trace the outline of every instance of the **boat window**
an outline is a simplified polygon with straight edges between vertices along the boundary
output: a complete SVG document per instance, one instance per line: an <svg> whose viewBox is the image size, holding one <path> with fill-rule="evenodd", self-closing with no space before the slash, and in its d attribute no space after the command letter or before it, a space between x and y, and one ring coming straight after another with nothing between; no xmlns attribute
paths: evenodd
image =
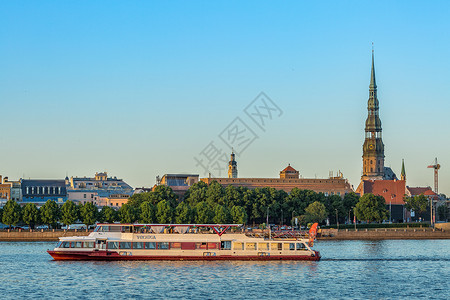
<svg viewBox="0 0 450 300"><path fill-rule="evenodd" d="M208 243L208 249L216 249L218 244L216 243Z"/></svg>
<svg viewBox="0 0 450 300"><path fill-rule="evenodd" d="M62 243L61 248L70 248L70 242L66 241Z"/></svg>
<svg viewBox="0 0 450 300"><path fill-rule="evenodd" d="M94 248L94 242L84 242L84 247L87 248Z"/></svg>
<svg viewBox="0 0 450 300"><path fill-rule="evenodd" d="M244 243L240 242L234 242L233 245L233 249L236 250L244 250Z"/></svg>
<svg viewBox="0 0 450 300"><path fill-rule="evenodd" d="M104 226L105 228L105 230L103 231L108 232L121 232L121 228L123 227L120 226Z"/></svg>
<svg viewBox="0 0 450 300"><path fill-rule="evenodd" d="M80 241L76 241L78 242L74 242L74 246L72 247L77 248L82 248L82 242Z"/></svg>
<svg viewBox="0 0 450 300"><path fill-rule="evenodd" d="M279 243L271 243L271 250L278 250L278 247Z"/></svg>
<svg viewBox="0 0 450 300"><path fill-rule="evenodd" d="M297 243L297 250L304 250L306 248L304 244L302 243Z"/></svg>
<svg viewBox="0 0 450 300"><path fill-rule="evenodd" d="M58 242L57 246L55 247L58 248L62 248L62 246L63 242Z"/></svg>
<svg viewBox="0 0 450 300"><path fill-rule="evenodd" d="M282 250L282 243L278 243L278 250Z"/></svg>
<svg viewBox="0 0 450 300"><path fill-rule="evenodd" d="M131 244L133 243L129 242L120 242L120 249L131 249Z"/></svg>
<svg viewBox="0 0 450 300"><path fill-rule="evenodd" d="M119 249L119 242L108 242L107 244L107 248L110 249Z"/></svg>
<svg viewBox="0 0 450 300"><path fill-rule="evenodd" d="M246 250L256 250L256 243L246 243Z"/></svg>
<svg viewBox="0 0 450 300"><path fill-rule="evenodd" d="M158 249L169 249L169 243L167 242L158 242L157 245Z"/></svg>
<svg viewBox="0 0 450 300"><path fill-rule="evenodd" d="M133 249L143 249L144 247L144 243L142 242L134 242L133 245Z"/></svg>
<svg viewBox="0 0 450 300"><path fill-rule="evenodd" d="M289 250L292 250L290 251L295 250L295 243L290 243L289 246Z"/></svg>
<svg viewBox="0 0 450 300"><path fill-rule="evenodd" d="M170 248L181 248L181 243L179 242L172 242L170 246Z"/></svg>
<svg viewBox="0 0 450 300"><path fill-rule="evenodd" d="M261 250L269 250L269 243L258 243L258 249Z"/></svg>
<svg viewBox="0 0 450 300"><path fill-rule="evenodd" d="M154 242L145 242L144 245L145 245L145 249L155 249L156 247L156 243Z"/></svg>
<svg viewBox="0 0 450 300"><path fill-rule="evenodd" d="M124 233L132 233L132 226L124 226L120 227L122 228L121 232Z"/></svg>
<svg viewBox="0 0 450 300"><path fill-rule="evenodd" d="M221 249L226 250L231 250L231 241L222 241L221 244Z"/></svg>

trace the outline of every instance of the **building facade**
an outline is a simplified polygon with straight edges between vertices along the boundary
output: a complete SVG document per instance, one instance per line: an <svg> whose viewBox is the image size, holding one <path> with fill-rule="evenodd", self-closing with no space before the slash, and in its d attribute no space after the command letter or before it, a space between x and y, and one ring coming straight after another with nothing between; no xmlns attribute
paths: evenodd
<svg viewBox="0 0 450 300"><path fill-rule="evenodd" d="M53 200L59 204L63 204L67 199L67 192L65 182L64 180L48 180L26 179L21 179L22 203L34 203L38 205L42 205L48 200Z"/></svg>
<svg viewBox="0 0 450 300"><path fill-rule="evenodd" d="M229 185L236 187L257 188L269 187L285 191L289 193L294 188L312 190L318 193L322 193L326 195L338 195L342 197L348 193L353 192L353 189L347 179L344 179L342 175L338 177L332 177L325 179L299 178L299 172L289 165L289 166L280 172L280 178L201 178L200 180L208 184L214 181L216 181L225 187Z"/></svg>
<svg viewBox="0 0 450 300"><path fill-rule="evenodd" d="M121 179L114 177L108 177L107 172L99 172L93 177L71 177L70 180L67 176L65 180L67 188L68 199L75 202L83 204L91 202L95 205L101 206L105 199L109 198L113 195L120 195L128 198L134 193L134 189Z"/></svg>
<svg viewBox="0 0 450 300"><path fill-rule="evenodd" d="M165 185L171 188L174 192L179 198L181 200L186 192L189 188L191 186L195 183L199 182L199 174L164 174L157 184ZM157 186L155 184L154 188Z"/></svg>

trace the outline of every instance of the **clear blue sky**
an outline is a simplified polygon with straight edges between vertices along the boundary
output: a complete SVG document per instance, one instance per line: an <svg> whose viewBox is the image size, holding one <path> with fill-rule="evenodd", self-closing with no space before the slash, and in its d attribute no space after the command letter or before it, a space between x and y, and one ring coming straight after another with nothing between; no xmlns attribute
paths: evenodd
<svg viewBox="0 0 450 300"><path fill-rule="evenodd" d="M343 172L356 188L359 182L370 74L371 42L375 43L375 61L387 165L400 174L401 158L405 158L408 186L433 186L432 170L425 168L437 156L442 166L440 174L440 191L450 195L450 117L450 38L450 1L330 1L326 2L294 1L15 1L4 1L0 2L0 173L11 178L62 178L66 176L88 176L103 170L122 178L135 187L154 185L156 175L186 172L204 174L193 159L212 141L219 141L218 136L235 117L241 117L259 136L238 158L239 177L276 177L289 162L305 177L327 177L330 170ZM264 133L246 118L243 110L263 90L282 110L284 114L268 123Z"/></svg>

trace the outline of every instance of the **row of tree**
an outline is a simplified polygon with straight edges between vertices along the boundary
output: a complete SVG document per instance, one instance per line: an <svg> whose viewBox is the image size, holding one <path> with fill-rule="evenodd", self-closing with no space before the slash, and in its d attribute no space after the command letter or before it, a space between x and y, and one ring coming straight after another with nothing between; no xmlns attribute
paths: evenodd
<svg viewBox="0 0 450 300"><path fill-rule="evenodd" d="M89 202L83 205L82 204L78 205L71 201L66 201L61 207L54 200L49 200L39 208L33 203L27 203L23 208L13 200L9 200L0 212L2 223L10 226L15 225L21 222L28 225L32 228L40 224L45 224L51 227L55 228L58 223L66 225L72 224L78 220L80 220L87 225L93 225L96 221L106 219L109 211L115 213L114 209L107 207L99 212L96 206Z"/></svg>
<svg viewBox="0 0 450 300"><path fill-rule="evenodd" d="M200 182L191 186L180 202L171 188L164 185L157 186L154 191L134 195L117 211L107 205L100 210L90 202L83 205L77 205L71 201L67 201L61 206L54 202L49 200L39 209L33 203L28 203L22 208L14 201L8 201L3 209L1 221L8 225L14 225L22 221L32 227L38 224L46 224L53 227L58 223L69 225L79 220L86 225L90 225L96 222L114 222L131 223L135 222L148 223L201 223L205 224L215 223L261 224L267 222L277 224L290 224L296 219L302 224L313 222L322 222L328 218L331 223L342 222L351 218L355 215L358 220L370 222L386 220L389 216L384 197L369 194L359 197L353 193L346 194L343 198L337 195L326 196L322 193L294 188L289 194L283 191L270 188L258 188L252 189L229 186L225 187L214 181L210 185ZM426 210L426 198L424 195L411 198L405 198L406 207L418 212Z"/></svg>

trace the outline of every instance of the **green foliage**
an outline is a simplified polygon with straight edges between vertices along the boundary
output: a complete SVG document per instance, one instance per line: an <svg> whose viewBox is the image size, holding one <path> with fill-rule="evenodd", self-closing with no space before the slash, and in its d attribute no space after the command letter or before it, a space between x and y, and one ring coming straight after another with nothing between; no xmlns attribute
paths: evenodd
<svg viewBox="0 0 450 300"><path fill-rule="evenodd" d="M327 216L326 209L324 204L318 201L315 201L306 208L304 218L301 220L307 223L322 222Z"/></svg>
<svg viewBox="0 0 450 300"><path fill-rule="evenodd" d="M446 204L442 205L437 208L437 213L439 220L444 221L446 221L448 219L449 215L449 209Z"/></svg>
<svg viewBox="0 0 450 300"><path fill-rule="evenodd" d="M42 222L50 227L55 227L56 223L59 221L60 215L60 210L58 204L53 200L47 200L45 204L39 209L41 217Z"/></svg>
<svg viewBox="0 0 450 300"><path fill-rule="evenodd" d="M183 201L176 207L175 214L175 223L178 224L187 224L192 223L193 219L193 212L190 206L184 201Z"/></svg>
<svg viewBox="0 0 450 300"><path fill-rule="evenodd" d="M355 214L358 220L363 220L368 222L377 221L381 221L387 219L388 212L386 208L385 199L381 196L376 196L370 193L366 193L359 200L355 207Z"/></svg>
<svg viewBox="0 0 450 300"><path fill-rule="evenodd" d="M118 218L117 214L117 211L115 210L111 207L107 206L103 206L99 214L99 219L101 222L110 223L116 222Z"/></svg>
<svg viewBox="0 0 450 300"><path fill-rule="evenodd" d="M191 206L191 208L196 206L199 202L206 201L207 198L206 193L208 188L207 184L201 181L200 182L193 184L185 194L184 197L185 201Z"/></svg>
<svg viewBox="0 0 450 300"><path fill-rule="evenodd" d="M178 204L176 195L171 188L165 185L160 185L155 187L155 188L151 193L151 203L155 205L164 200L169 203L170 207L174 209L177 205Z"/></svg>
<svg viewBox="0 0 450 300"><path fill-rule="evenodd" d="M206 201L201 201L203 202L200 202L195 206L196 214L195 220L197 224L208 224L212 223L212 220L214 216L214 213L215 212L211 211L210 207Z"/></svg>
<svg viewBox="0 0 450 300"><path fill-rule="evenodd" d="M24 206L23 211L23 215L22 220L23 218L24 223L30 226L30 228L34 228L35 225L39 223L40 219L40 216L39 211L37 207L34 203L28 203Z"/></svg>
<svg viewBox="0 0 450 300"><path fill-rule="evenodd" d="M156 221L156 209L154 205L150 202L148 201L141 203L140 207L139 222L144 223L149 223L147 224L155 223Z"/></svg>
<svg viewBox="0 0 450 300"><path fill-rule="evenodd" d="M413 197L409 197L405 196L404 198L405 206L408 210L413 210L413 211L418 213L418 214L422 213L426 211L429 203L429 201L426 196L425 197L422 193L421 195L417 195Z"/></svg>
<svg viewBox="0 0 450 300"><path fill-rule="evenodd" d="M74 223L79 217L79 213L77 205L72 202L71 200L68 200L62 205L61 210L61 220L64 225L69 225Z"/></svg>
<svg viewBox="0 0 450 300"><path fill-rule="evenodd" d="M230 212L226 206L218 205L217 205L215 209L215 215L213 219L213 222L217 224L229 224L231 221L231 216Z"/></svg>
<svg viewBox="0 0 450 300"><path fill-rule="evenodd" d="M216 204L223 205L225 200L225 191L222 185L217 182L218 181L213 181L208 187L206 193L206 197L207 197L206 201L209 205L210 207L214 207Z"/></svg>
<svg viewBox="0 0 450 300"><path fill-rule="evenodd" d="M82 222L87 226L92 225L97 221L98 210L96 206L92 203L90 202L86 202L85 204L81 206L80 210L80 214Z"/></svg>
<svg viewBox="0 0 450 300"><path fill-rule="evenodd" d="M138 210L133 206L129 204L123 204L120 208L118 212L120 223L134 223L138 218Z"/></svg>
<svg viewBox="0 0 450 300"><path fill-rule="evenodd" d="M246 224L247 222L247 214L245 208L241 206L236 206L238 205L231 207L231 211L232 223L235 224Z"/></svg>
<svg viewBox="0 0 450 300"><path fill-rule="evenodd" d="M3 209L2 220L3 223L9 226L14 225L15 225L20 221L21 217L21 208L19 204L18 204L13 200L8 200L5 205Z"/></svg>
<svg viewBox="0 0 450 300"><path fill-rule="evenodd" d="M165 200L162 200L157 204L156 209L156 216L158 223L162 224L171 223L172 221L174 210L171 205L169 201Z"/></svg>

